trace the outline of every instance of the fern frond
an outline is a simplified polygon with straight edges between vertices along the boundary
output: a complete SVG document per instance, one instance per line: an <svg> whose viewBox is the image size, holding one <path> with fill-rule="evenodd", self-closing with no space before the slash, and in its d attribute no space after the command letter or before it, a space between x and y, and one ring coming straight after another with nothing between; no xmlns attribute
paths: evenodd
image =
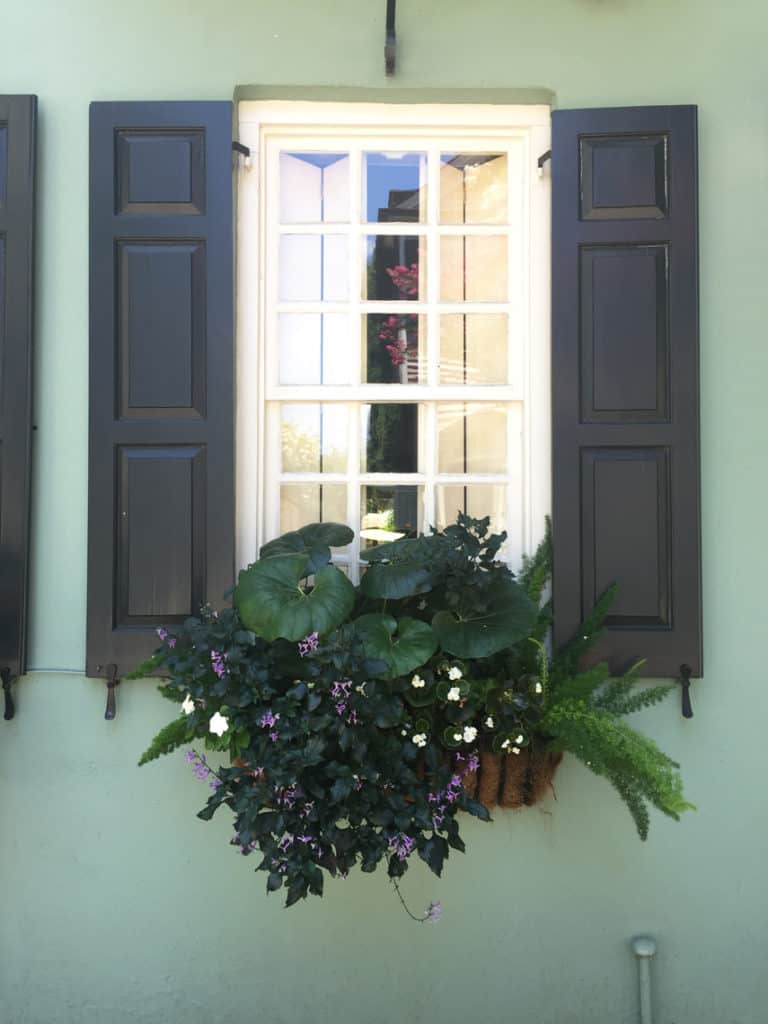
<svg viewBox="0 0 768 1024"><path fill-rule="evenodd" d="M607 691L603 694L597 695L593 700L593 706L616 716L624 716L655 705L665 699L674 688L667 685L645 688L631 694L626 691L622 692L616 691L609 695Z"/></svg>
<svg viewBox="0 0 768 1024"><path fill-rule="evenodd" d="M192 738L186 717L181 717L174 720L167 725L155 736L147 750L143 753L138 763L141 766L175 750Z"/></svg>
<svg viewBox="0 0 768 1024"><path fill-rule="evenodd" d="M551 522L548 516L545 522L545 535L532 556L523 555L522 567L518 576L518 581L532 601L538 605L545 587L551 576L552 568Z"/></svg>

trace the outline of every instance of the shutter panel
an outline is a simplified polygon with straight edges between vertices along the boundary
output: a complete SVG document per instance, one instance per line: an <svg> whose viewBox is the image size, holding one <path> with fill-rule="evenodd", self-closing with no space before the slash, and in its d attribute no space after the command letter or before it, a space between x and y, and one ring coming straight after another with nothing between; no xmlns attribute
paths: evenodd
<svg viewBox="0 0 768 1024"><path fill-rule="evenodd" d="M122 675L157 647L156 627L181 622L207 600L218 605L234 578L234 424L232 104L228 102L128 102L91 105L90 438L87 674L107 676L111 662Z"/></svg>
<svg viewBox="0 0 768 1024"><path fill-rule="evenodd" d="M0 671L6 681L25 672L26 593L28 554L31 428L31 366L33 319L33 261L35 182L35 135L37 100L34 96L0 96Z"/></svg>
<svg viewBox="0 0 768 1024"><path fill-rule="evenodd" d="M558 111L553 114L552 177L553 188L552 345L553 383L553 519L555 643L568 641L605 587L616 581L619 591L595 656L608 659L615 670L645 656L644 676L676 677L682 664L701 674L697 211L697 127L695 106Z"/></svg>

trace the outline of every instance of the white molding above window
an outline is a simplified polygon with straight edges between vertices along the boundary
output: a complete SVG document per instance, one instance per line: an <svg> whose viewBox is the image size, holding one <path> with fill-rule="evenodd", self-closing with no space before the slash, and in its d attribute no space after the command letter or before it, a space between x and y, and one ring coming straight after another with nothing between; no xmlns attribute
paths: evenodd
<svg viewBox="0 0 768 1024"><path fill-rule="evenodd" d="M550 143L550 109L544 106L406 105L250 101L239 104L240 139L252 152L250 168L240 167L238 188L237 557L239 567L255 559L260 545L280 531L279 483L347 487L348 522L360 529L360 488L418 486L422 527L436 521L440 496L454 495L455 486L504 488L509 539L507 554L513 566L540 541L551 503L549 267L550 263L549 178L537 175L537 159ZM349 329L348 367L336 360L350 379L345 383L281 383L278 365L277 317L344 316ZM309 152L349 153L345 182L348 207L334 221L289 223L280 215L280 155ZM446 153L497 153L506 157L507 216L497 223L443 223L439 202ZM453 314L506 317L509 367L503 382L492 384L441 381L441 325ZM426 199L418 222L381 223L363 220L364 154L373 151L423 153ZM320 405L348 409L346 463L332 472L287 472L280 458L280 422L287 406L301 417ZM418 471L393 474L366 473L360 463L360 415L377 403L410 403L418 407ZM395 313L419 318L418 370L408 366L408 383L366 383L360 334L363 316ZM418 247L419 293L414 302L370 301L362 294L368 238L390 236ZM458 475L438 444L438 422L448 423L448 439L458 402L481 414L479 424L506 423L506 464L489 472L466 472L467 427L464 431L464 472ZM496 246L507 261L508 291L490 301L467 301L467 240L471 236L479 247ZM317 296L278 293L280 246L299 293L314 270L313 251L343 252L348 274L329 301L322 287ZM464 281L464 297L448 294L445 266L461 243L463 251L455 279ZM357 542L346 556L353 577L357 576Z"/></svg>

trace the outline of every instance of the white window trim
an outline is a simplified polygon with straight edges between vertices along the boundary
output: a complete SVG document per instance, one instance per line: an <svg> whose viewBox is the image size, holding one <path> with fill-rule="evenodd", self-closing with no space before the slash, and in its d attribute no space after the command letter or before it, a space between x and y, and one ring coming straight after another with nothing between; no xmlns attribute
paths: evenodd
<svg viewBox="0 0 768 1024"><path fill-rule="evenodd" d="M298 101L250 101L239 104L239 139L252 151L248 167L241 162L238 184L237 247L236 500L236 556L238 568L255 560L265 539L265 479L270 470L264 442L266 400L269 390L266 372L264 315L266 290L264 239L267 213L264 192L267 148L270 140L284 136L321 137L332 146L334 131L346 137L367 134L382 126L406 139L422 140L439 128L442 136L454 134L481 144L488 136L524 138L528 218L528 282L520 291L526 296L524 362L526 377L523 432L523 475L526 497L523 513L523 549L531 553L543 535L545 517L551 510L550 321L550 180L538 173L537 158L550 147L550 108L546 106L326 103ZM418 386L418 398L452 399L454 390L445 385ZM520 399L512 385L493 389L500 401ZM313 400L331 399L336 389L323 385ZM461 388L461 401L471 401L471 388ZM381 385L390 401L394 385ZM290 388L281 387L281 400L287 400ZM409 398L416 397L413 384L408 384ZM461 312L472 312L467 304L462 304ZM377 385L368 385L370 397Z"/></svg>

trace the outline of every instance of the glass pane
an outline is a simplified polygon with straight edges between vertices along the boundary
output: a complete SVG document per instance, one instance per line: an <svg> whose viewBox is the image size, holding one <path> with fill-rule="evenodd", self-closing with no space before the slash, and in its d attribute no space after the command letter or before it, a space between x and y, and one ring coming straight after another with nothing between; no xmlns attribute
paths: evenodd
<svg viewBox="0 0 768 1024"><path fill-rule="evenodd" d="M450 302L471 301L506 301L508 296L507 239L503 236L442 236L441 243L440 296L442 301Z"/></svg>
<svg viewBox="0 0 768 1024"><path fill-rule="evenodd" d="M426 318L418 315L373 314L362 317L362 336L363 340L362 363L362 380L368 383L419 383L424 381L426 350Z"/></svg>
<svg viewBox="0 0 768 1024"><path fill-rule="evenodd" d="M485 403L451 403L438 405L437 414L438 444L438 472L446 474L473 473L507 473L507 411L505 405Z"/></svg>
<svg viewBox="0 0 768 1024"><path fill-rule="evenodd" d="M490 515L490 529L492 533L499 533L506 529L506 486L501 484L481 484L459 485L440 485L436 487L436 509L438 529L442 529L454 523L459 511L478 519Z"/></svg>
<svg viewBox="0 0 768 1024"><path fill-rule="evenodd" d="M348 294L348 241L345 235L283 235L280 242L279 287L279 300L284 301L346 301Z"/></svg>
<svg viewBox="0 0 768 1024"><path fill-rule="evenodd" d="M508 317L503 314L450 314L440 317L440 362L439 381L444 384L464 384L481 385L506 383L508 378Z"/></svg>
<svg viewBox="0 0 768 1024"><path fill-rule="evenodd" d="M416 236L394 235L367 236L365 257L366 272L363 284L363 299L375 301L413 301L425 296L426 280L425 239Z"/></svg>
<svg viewBox="0 0 768 1024"><path fill-rule="evenodd" d="M280 490L280 533L296 530L313 522L347 522L347 489L345 484L282 484Z"/></svg>
<svg viewBox="0 0 768 1024"><path fill-rule="evenodd" d="M507 158L505 154L442 154L440 172L440 222L446 224L462 224L505 223L507 219L507 197L508 187Z"/></svg>
<svg viewBox="0 0 768 1024"><path fill-rule="evenodd" d="M422 532L423 488L409 485L401 486L365 486L361 488L361 545L363 549L403 537L412 537Z"/></svg>
<svg viewBox="0 0 768 1024"><path fill-rule="evenodd" d="M364 186L363 219L371 223L410 222L423 222L426 218L426 153L414 153L368 152L364 154Z"/></svg>
<svg viewBox="0 0 768 1024"><path fill-rule="evenodd" d="M281 152L280 157L280 215L282 223L348 222L349 218L349 158L347 154L331 153L299 153Z"/></svg>
<svg viewBox="0 0 768 1024"><path fill-rule="evenodd" d="M361 426L361 473L412 473L418 471L418 406L414 404L366 404L360 406Z"/></svg>
<svg viewBox="0 0 768 1024"><path fill-rule="evenodd" d="M326 404L285 404L281 409L281 452L282 472L325 473L343 473L347 471L348 419L348 409L345 405Z"/></svg>
<svg viewBox="0 0 768 1024"><path fill-rule="evenodd" d="M349 318L344 314L313 314L292 313L278 315L279 352L279 383L292 385L303 384L322 384L343 385L349 383Z"/></svg>

